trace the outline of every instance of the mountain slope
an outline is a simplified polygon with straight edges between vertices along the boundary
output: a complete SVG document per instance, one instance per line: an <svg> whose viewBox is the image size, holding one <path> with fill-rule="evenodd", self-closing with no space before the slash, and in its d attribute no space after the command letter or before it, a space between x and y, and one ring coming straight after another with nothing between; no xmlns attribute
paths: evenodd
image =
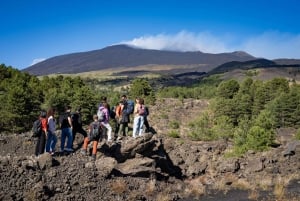
<svg viewBox="0 0 300 201"><path fill-rule="evenodd" d="M133 67L150 64L167 65L199 65L209 67L210 70L221 64L232 61L246 61L255 59L256 58L244 52L237 51L239 52L214 54L198 52L180 52L170 51L150 50L134 48L124 45L114 45L116 46L111 46L98 50L78 53L74 53L53 57L22 70L31 74L39 75L43 75L61 73L76 73L100 70L121 67Z"/></svg>
<svg viewBox="0 0 300 201"><path fill-rule="evenodd" d="M256 60L244 61L246 62L234 61L225 63L217 67L210 72L211 73L221 73L229 71L236 69L249 69L261 67L267 67L276 66L276 63L272 61L265 59L254 59Z"/></svg>

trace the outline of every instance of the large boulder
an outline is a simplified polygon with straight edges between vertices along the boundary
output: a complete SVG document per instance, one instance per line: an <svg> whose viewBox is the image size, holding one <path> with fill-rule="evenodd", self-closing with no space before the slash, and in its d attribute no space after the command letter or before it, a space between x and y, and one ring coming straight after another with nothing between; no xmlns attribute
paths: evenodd
<svg viewBox="0 0 300 201"><path fill-rule="evenodd" d="M294 141L287 143L287 144L283 152L283 156L285 157L287 156L291 156L296 154L297 151L299 155L300 151L300 141L296 140L298 141Z"/></svg>
<svg viewBox="0 0 300 201"><path fill-rule="evenodd" d="M118 162L123 162L129 159L133 158L138 154L149 156L153 154L153 150L157 147L158 140L157 139L154 135L150 134L145 134L141 137L135 138L124 138L122 142L114 145L110 148L111 153L113 157L115 157Z"/></svg>
<svg viewBox="0 0 300 201"><path fill-rule="evenodd" d="M53 159L51 155L47 153L43 153L45 154L40 155L38 159L37 160L38 165L39 169L44 170L52 167L54 163Z"/></svg>
<svg viewBox="0 0 300 201"><path fill-rule="evenodd" d="M123 163L118 164L115 168L123 175L130 176L136 176L147 177L155 172L155 161L152 159L145 157L141 158L135 158L127 160Z"/></svg>
<svg viewBox="0 0 300 201"><path fill-rule="evenodd" d="M117 162L114 158L110 157L102 157L98 159L95 162L96 169L97 169L99 174L103 177L108 177L111 173L117 164Z"/></svg>

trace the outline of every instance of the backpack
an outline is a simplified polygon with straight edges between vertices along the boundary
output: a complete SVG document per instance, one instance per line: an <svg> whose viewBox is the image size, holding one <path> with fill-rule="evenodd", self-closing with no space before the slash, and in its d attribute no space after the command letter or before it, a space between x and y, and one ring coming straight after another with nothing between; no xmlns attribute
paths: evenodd
<svg viewBox="0 0 300 201"><path fill-rule="evenodd" d="M97 140L99 139L101 132L101 127L99 122L93 122L90 127L90 137L89 135L90 141Z"/></svg>
<svg viewBox="0 0 300 201"><path fill-rule="evenodd" d="M126 114L133 114L134 110L134 101L130 100L128 100L127 103L127 107L125 111Z"/></svg>
<svg viewBox="0 0 300 201"><path fill-rule="evenodd" d="M142 104L138 110L138 114L141 115L145 115L145 106L143 105Z"/></svg>
<svg viewBox="0 0 300 201"><path fill-rule="evenodd" d="M116 114L115 109L115 107L113 107L110 111L110 117L111 119L115 119Z"/></svg>
<svg viewBox="0 0 300 201"><path fill-rule="evenodd" d="M145 116L148 116L149 114L149 109L146 105L145 107Z"/></svg>
<svg viewBox="0 0 300 201"><path fill-rule="evenodd" d="M38 119L34 121L32 129L33 134L32 137L39 137L41 135L42 127L42 123L40 119Z"/></svg>
<svg viewBox="0 0 300 201"><path fill-rule="evenodd" d="M60 125L61 123L61 128L63 128L70 127L69 123L68 118L70 114L69 113L65 113L59 117Z"/></svg>
<svg viewBox="0 0 300 201"><path fill-rule="evenodd" d="M97 113L98 119L98 121L102 122L105 121L106 117L104 112L102 108L101 109L99 108Z"/></svg>
<svg viewBox="0 0 300 201"><path fill-rule="evenodd" d="M72 113L71 118L72 123L73 127L77 128L81 126L81 121L80 117L78 113Z"/></svg>

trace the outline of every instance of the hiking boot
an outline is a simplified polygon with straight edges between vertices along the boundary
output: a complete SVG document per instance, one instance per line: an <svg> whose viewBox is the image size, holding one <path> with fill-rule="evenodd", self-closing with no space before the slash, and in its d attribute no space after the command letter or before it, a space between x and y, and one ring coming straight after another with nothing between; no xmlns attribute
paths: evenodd
<svg viewBox="0 0 300 201"><path fill-rule="evenodd" d="M117 136L117 139L118 141L123 139L122 138L120 135L118 138Z"/></svg>
<svg viewBox="0 0 300 201"><path fill-rule="evenodd" d="M87 150L83 149L79 152L83 155L86 156L87 154Z"/></svg>
<svg viewBox="0 0 300 201"><path fill-rule="evenodd" d="M92 154L91 157L91 158L94 162L96 159L96 154Z"/></svg>

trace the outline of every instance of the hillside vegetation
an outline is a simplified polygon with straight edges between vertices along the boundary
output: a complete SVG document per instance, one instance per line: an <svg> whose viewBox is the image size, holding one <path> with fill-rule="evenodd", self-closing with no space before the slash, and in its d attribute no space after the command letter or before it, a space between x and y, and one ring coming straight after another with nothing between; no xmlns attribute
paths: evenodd
<svg viewBox="0 0 300 201"><path fill-rule="evenodd" d="M107 96L112 106L116 104L122 94L127 94L130 98L139 97L145 98L147 104L154 104L156 100L164 98L175 98L182 101L188 98L192 99L207 100L209 107L202 113L197 114L182 128L181 122L176 119L167 126L170 130L166 133L172 137L187 137L194 140L210 140L225 139L234 141L235 147L234 154L242 154L249 150L263 151L274 145L274 129L285 127L291 127L298 129L300 125L300 110L298 106L300 102L300 86L295 82L290 82L284 78L275 78L268 81L255 80L249 77L240 82L234 79L222 80L220 75L216 75L205 78L192 86L186 87L182 86L155 88L151 79L136 78L130 81L130 85L120 88L117 92L112 85L108 88L101 81L102 89L95 87L98 83L93 79L85 80L77 76L73 77L59 75L50 77L46 76L40 79L1 64L1 78L0 87L1 95L0 132L11 132L18 133L30 130L33 120L37 117L39 110L54 107L61 113L65 105L70 105L74 108L81 106L82 110L84 123L89 123L93 114L95 113L101 96ZM164 111L157 111L155 115L164 118ZM183 129L185 134L180 133Z"/></svg>

